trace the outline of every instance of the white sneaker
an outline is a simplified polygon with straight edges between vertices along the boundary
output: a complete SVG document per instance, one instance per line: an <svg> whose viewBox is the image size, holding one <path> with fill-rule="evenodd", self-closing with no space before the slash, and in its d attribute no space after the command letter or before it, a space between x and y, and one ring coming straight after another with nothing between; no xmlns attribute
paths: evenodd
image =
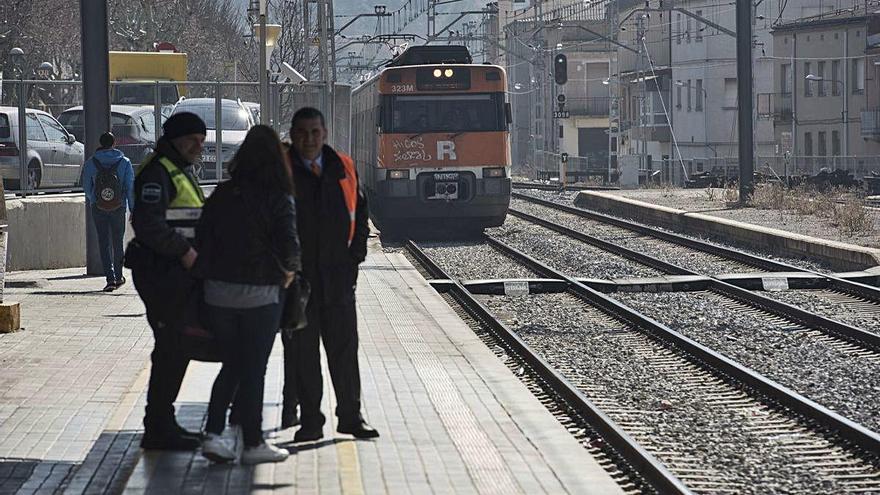
<svg viewBox="0 0 880 495"><path fill-rule="evenodd" d="M233 448L228 444L226 440L219 435L211 433L206 433L205 438L202 443L202 455L206 458L217 463L224 463L236 460L236 454Z"/></svg>
<svg viewBox="0 0 880 495"><path fill-rule="evenodd" d="M260 445L253 447L245 448L241 457L241 463L249 465L262 463L277 462L281 462L287 459L289 455L289 450L279 448L264 441Z"/></svg>

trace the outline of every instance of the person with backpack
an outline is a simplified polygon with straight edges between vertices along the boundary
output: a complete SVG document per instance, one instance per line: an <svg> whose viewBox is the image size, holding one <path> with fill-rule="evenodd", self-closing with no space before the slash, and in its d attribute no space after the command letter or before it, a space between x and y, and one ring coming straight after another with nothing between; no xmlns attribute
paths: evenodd
<svg viewBox="0 0 880 495"><path fill-rule="evenodd" d="M114 147L115 139L112 133L106 132L99 137L100 146L93 156L84 164L82 184L98 235L99 249L106 281L103 292L112 292L127 282L122 272L122 266L124 251L123 241L125 229L125 210L131 211L134 201L134 174L131 162L122 152Z"/></svg>

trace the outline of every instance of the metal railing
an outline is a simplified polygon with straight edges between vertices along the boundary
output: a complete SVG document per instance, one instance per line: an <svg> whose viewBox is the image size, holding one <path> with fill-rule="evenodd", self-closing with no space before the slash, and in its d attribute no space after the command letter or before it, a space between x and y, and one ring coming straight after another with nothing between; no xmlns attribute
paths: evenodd
<svg viewBox="0 0 880 495"><path fill-rule="evenodd" d="M861 137L880 137L880 109L871 109L867 110L860 111L860 119Z"/></svg>
<svg viewBox="0 0 880 495"><path fill-rule="evenodd" d="M762 93L757 95L757 114L759 118L770 118L780 121L789 121L792 117L792 93Z"/></svg>
<svg viewBox="0 0 880 495"><path fill-rule="evenodd" d="M242 131L259 122L261 111L267 111L269 124L282 135L288 130L293 113L302 106L314 106L330 117L328 95L320 83L270 83L269 108L262 109L258 103L258 84L253 82L224 82L181 81L177 82L111 82L111 92L114 96L111 108L111 129L116 137L118 146L136 165L153 149L162 132L161 124L170 114L178 94L183 95L183 99L206 98L213 100L213 110L204 111L204 117L217 123L209 134L202 160L196 168L203 179L213 180L227 176L227 165L243 139L243 133L223 128L231 122L227 105L237 106L246 116L247 126L236 126ZM85 149L82 107L82 83L77 81L17 80L4 79L0 85L0 171L6 190L26 195L38 192L79 190L82 165L95 151ZM343 150L349 150L350 134L350 86L337 85L334 92L335 104L334 120L328 123L331 132L330 143Z"/></svg>
<svg viewBox="0 0 880 495"><path fill-rule="evenodd" d="M610 112L610 107L611 97L568 97L565 108L573 115L594 116L608 116Z"/></svg>

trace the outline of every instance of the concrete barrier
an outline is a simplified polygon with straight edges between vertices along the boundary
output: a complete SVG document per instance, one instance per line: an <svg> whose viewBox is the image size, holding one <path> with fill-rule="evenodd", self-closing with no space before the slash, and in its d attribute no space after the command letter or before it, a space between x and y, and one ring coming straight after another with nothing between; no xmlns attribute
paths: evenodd
<svg viewBox="0 0 880 495"><path fill-rule="evenodd" d="M7 199L7 211L9 227L9 234L7 254L7 270L12 271L24 270L65 268L85 266L85 199L83 194L45 197L34 197Z"/></svg>
<svg viewBox="0 0 880 495"><path fill-rule="evenodd" d="M835 271L861 270L880 265L880 250L846 243L812 237L776 229L652 204L608 193L593 191L581 191L575 199L575 204L580 207L667 228L685 234L697 233L732 244L770 252L780 256L812 259L829 265Z"/></svg>

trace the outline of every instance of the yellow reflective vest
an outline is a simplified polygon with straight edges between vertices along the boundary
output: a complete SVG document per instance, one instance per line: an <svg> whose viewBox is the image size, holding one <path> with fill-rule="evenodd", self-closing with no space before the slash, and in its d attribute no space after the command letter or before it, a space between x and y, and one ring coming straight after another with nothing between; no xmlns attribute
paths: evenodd
<svg viewBox="0 0 880 495"><path fill-rule="evenodd" d="M185 174L181 169L165 156L161 156L158 160L168 173L175 188L175 194L166 211L166 222L179 233L188 239L195 239L195 227L200 217L205 201L204 195L200 187ZM151 162L155 155L149 155L139 167L137 173L138 174Z"/></svg>

